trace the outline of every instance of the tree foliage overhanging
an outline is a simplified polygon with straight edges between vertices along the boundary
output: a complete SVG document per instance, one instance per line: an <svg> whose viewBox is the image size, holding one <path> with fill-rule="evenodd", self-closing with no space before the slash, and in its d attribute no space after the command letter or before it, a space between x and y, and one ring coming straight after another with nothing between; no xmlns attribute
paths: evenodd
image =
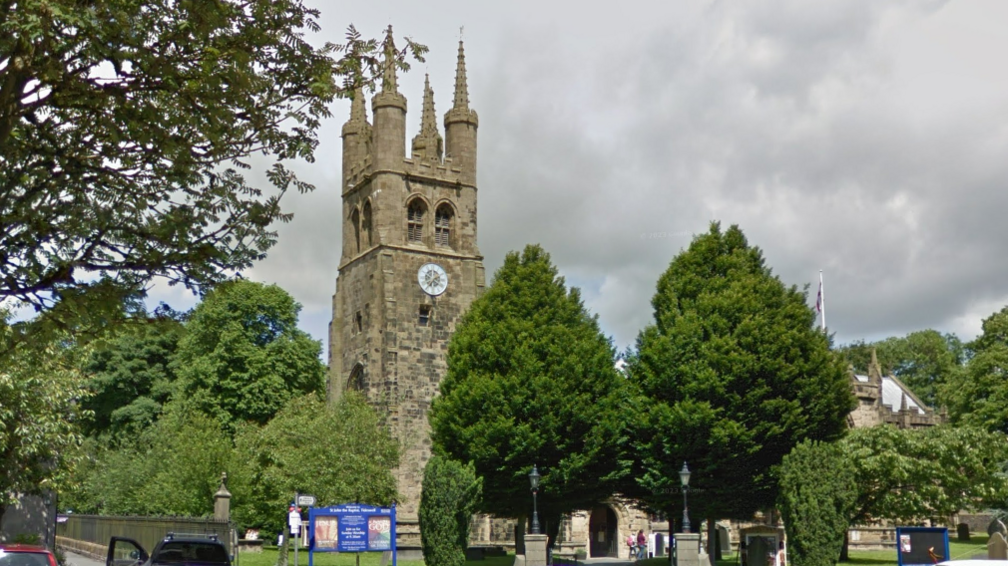
<svg viewBox="0 0 1008 566"><path fill-rule="evenodd" d="M626 491L652 507L672 513L679 505L668 493L679 493L678 471L686 460L694 474L689 487L704 494L691 500L690 512L705 518L750 518L753 512L774 506L778 487L772 472L784 456L803 439L830 441L841 436L854 401L844 363L830 351L828 338L815 327L815 316L807 303L807 293L784 285L766 265L760 249L749 245L738 226L724 231L714 222L707 233L696 237L687 250L677 256L659 280L653 302L655 321L639 334L636 351L628 366L631 378L646 399L636 435L639 467Z"/></svg>
<svg viewBox="0 0 1008 566"><path fill-rule="evenodd" d="M196 290L209 286L261 259L277 237L270 224L291 218L280 209L280 197L289 190L311 191L286 164L295 159L312 161L321 120L329 116L331 101L375 80L383 43L363 39L351 25L344 44L313 47L307 37L319 30L319 12L299 0L166 0L155 2L112 0L82 4L71 0L25 0L0 3L0 226L0 299L14 298L49 311L65 300L87 304L89 311L119 303L124 296L142 293L152 278L163 278ZM421 60L427 48L408 40L406 49L388 52L396 66L406 69L408 53ZM245 177L252 158L268 161L267 182Z"/></svg>
<svg viewBox="0 0 1008 566"><path fill-rule="evenodd" d="M523 517L532 513L528 474L535 463L542 475L538 509L548 527L555 529L562 513L588 508L613 494L625 469L619 458L627 438L624 381L614 369L614 350L609 340L601 333L596 319L587 313L577 289L568 290L546 252L539 246L528 245L521 254L509 253L486 293L475 301L459 323L449 345L448 370L430 412L434 450L461 462L472 462L483 481L484 496L478 510L499 516Z"/></svg>
<svg viewBox="0 0 1008 566"><path fill-rule="evenodd" d="M78 402L88 395L79 369L82 357L86 356L86 350L72 347L72 336L63 335L60 342L47 344L39 348L20 347L6 358L0 368L0 522L7 505L14 503L19 494L37 494L63 487L82 454L79 447L84 438L76 424L84 413ZM7 322L7 314L0 309L0 341L7 341L12 331Z"/></svg>

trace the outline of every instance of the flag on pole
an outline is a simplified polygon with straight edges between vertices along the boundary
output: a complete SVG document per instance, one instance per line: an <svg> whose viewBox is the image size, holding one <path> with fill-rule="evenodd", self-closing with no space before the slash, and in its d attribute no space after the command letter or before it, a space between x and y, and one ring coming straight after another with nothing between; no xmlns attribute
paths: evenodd
<svg viewBox="0 0 1008 566"><path fill-rule="evenodd" d="M821 327L824 332L826 331L825 306L823 276L822 270L820 270L820 283L818 292L816 306L817 313L819 313L821 317Z"/></svg>

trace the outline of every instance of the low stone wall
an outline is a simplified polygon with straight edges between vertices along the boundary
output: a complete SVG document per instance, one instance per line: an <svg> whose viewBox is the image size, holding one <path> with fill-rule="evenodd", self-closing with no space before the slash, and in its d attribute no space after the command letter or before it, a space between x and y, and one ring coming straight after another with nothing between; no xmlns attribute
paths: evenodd
<svg viewBox="0 0 1008 566"><path fill-rule="evenodd" d="M106 545L73 539L61 536L56 536L56 547L62 550L76 553L101 562L106 562L108 548Z"/></svg>
<svg viewBox="0 0 1008 566"><path fill-rule="evenodd" d="M848 531L849 548L853 550L868 550L891 549L895 551L896 545L896 529L891 527L858 527Z"/></svg>

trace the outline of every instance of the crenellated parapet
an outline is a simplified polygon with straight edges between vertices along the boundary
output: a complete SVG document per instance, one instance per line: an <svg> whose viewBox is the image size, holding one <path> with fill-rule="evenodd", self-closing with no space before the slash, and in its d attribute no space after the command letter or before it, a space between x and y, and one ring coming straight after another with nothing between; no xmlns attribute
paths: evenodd
<svg viewBox="0 0 1008 566"><path fill-rule="evenodd" d="M436 184L461 185L466 185L462 169L454 163L453 159L449 157L439 161L432 160L425 158L420 154L415 154L410 158L403 159L401 167L396 170L383 172L397 173L407 177L420 178ZM356 164L350 167L346 175L346 183L343 189L344 195L357 187L370 181L376 171L372 155L367 155Z"/></svg>
<svg viewBox="0 0 1008 566"><path fill-rule="evenodd" d="M855 427L875 426L881 424L889 424L902 428L924 428L949 421L946 412L937 413L929 407L894 375L883 376L881 367L873 349L867 375L856 374L853 367L849 368L853 392L858 401L858 406L851 414L849 421Z"/></svg>
<svg viewBox="0 0 1008 566"><path fill-rule="evenodd" d="M405 159L403 163L403 173L411 177L417 177L429 180L436 183L457 185L462 183L462 169L456 165L450 157L438 161L429 159L420 154L415 153L412 158Z"/></svg>

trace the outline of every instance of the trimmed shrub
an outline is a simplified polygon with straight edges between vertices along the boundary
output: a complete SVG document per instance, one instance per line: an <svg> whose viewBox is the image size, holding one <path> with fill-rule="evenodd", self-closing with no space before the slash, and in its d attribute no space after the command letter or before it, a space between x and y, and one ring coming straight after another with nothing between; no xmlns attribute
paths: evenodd
<svg viewBox="0 0 1008 566"><path fill-rule="evenodd" d="M778 504L787 534L789 559L793 566L833 566L837 562L858 494L853 464L837 444L806 441L796 446L783 460L779 472L780 491Z"/></svg>
<svg viewBox="0 0 1008 566"><path fill-rule="evenodd" d="M471 518L482 493L482 479L477 477L472 463L465 465L442 456L435 455L428 462L424 470L419 511L422 550L425 564L429 566L462 566L465 561L465 551L468 541Z"/></svg>

